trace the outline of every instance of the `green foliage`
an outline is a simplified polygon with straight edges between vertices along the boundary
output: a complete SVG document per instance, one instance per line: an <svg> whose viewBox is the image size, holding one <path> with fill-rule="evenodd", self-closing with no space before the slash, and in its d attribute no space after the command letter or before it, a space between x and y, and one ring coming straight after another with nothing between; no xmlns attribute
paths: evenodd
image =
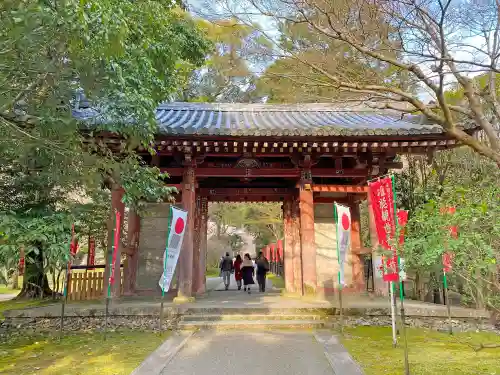
<svg viewBox="0 0 500 375"><path fill-rule="evenodd" d="M122 201L129 207L141 213L145 203L162 202L167 197L171 197L173 193L177 192L177 188L167 187L165 181L168 177L168 173L161 173L159 168L154 167L150 168L146 168L142 165L132 165L125 173L121 173L121 185L125 191Z"/></svg>
<svg viewBox="0 0 500 375"><path fill-rule="evenodd" d="M231 248L232 251L235 252L240 251L244 244L244 242L242 238L239 234L235 233L233 233L229 235L229 244Z"/></svg>
<svg viewBox="0 0 500 375"><path fill-rule="evenodd" d="M69 245L71 234L71 226L74 221L72 217L65 212L58 212L41 216L22 215L4 215L0 216L0 224L4 232L0 246L0 255L4 257L19 259L19 249L24 248L26 254L38 255L43 248L46 261L50 263L62 260L69 260ZM27 255L27 262L33 262Z"/></svg>
<svg viewBox="0 0 500 375"><path fill-rule="evenodd" d="M283 238L283 220L281 208L279 204L269 203L250 203L246 204L234 203L215 203L209 209L209 217L216 223L218 236L225 234L229 226L238 228L245 227L245 229L255 237L257 249Z"/></svg>
<svg viewBox="0 0 500 375"><path fill-rule="evenodd" d="M498 281L500 258L500 207L498 199L500 195L500 175L495 165L478 157L468 150L460 149L440 157L449 157L448 165L449 171L439 187L440 192L424 202L420 203L412 213L408 225L404 251L406 264L415 269L441 273L442 254L448 250L454 253L452 281L454 288L467 294L477 305L500 311L500 305L495 296L500 292L500 286ZM458 239L453 239L449 233L449 226L458 226ZM456 207L456 214L441 214L441 208Z"/></svg>
<svg viewBox="0 0 500 375"><path fill-rule="evenodd" d="M155 110L159 102L169 99L187 79L191 71L202 63L210 46L203 33L189 17L172 2L149 0L138 2L115 0L7 0L0 3L0 214L4 234L1 240L2 251L0 262L19 257L19 249L24 246L28 264L37 257L37 268L60 267L66 260L71 224L75 221L78 230L86 234L92 231L103 245L106 240L106 219L109 214L109 194L101 189L121 185L125 188L124 201L132 208L140 209L143 200L156 201L167 198L172 191L164 186L164 175L156 168L143 167L134 151L140 143L148 147L157 130ZM100 113L82 135L82 125L73 116L75 108L80 113L93 115ZM98 137L100 131L111 132L121 138L121 142L108 144ZM88 136L97 136L94 143Z"/></svg>
<svg viewBox="0 0 500 375"><path fill-rule="evenodd" d="M190 78L189 84L183 95L183 100L198 102L246 102L255 100L255 84L257 77L250 67L252 63L257 64L267 60L269 45L263 41L259 32L253 28L240 23L234 20L220 20L212 22L199 19L198 24L213 44L213 48L204 67L193 74Z"/></svg>
<svg viewBox="0 0 500 375"><path fill-rule="evenodd" d="M257 84L258 93L262 96L267 96L270 102L284 103L345 101L347 99L365 98L367 93L359 93L342 91L335 82L330 79L328 75L334 76L351 83L387 85L389 83L406 88L410 86L406 74L387 64L381 64L363 55L349 44L334 39L312 27L311 23L327 23L326 14L331 11L337 15L345 14L346 21L352 11L352 3L348 1L336 1L319 5L301 4L302 11L308 15L308 22L304 22L299 13L280 20L279 25L280 36L278 49L282 51L277 59L264 71ZM366 3L364 9L359 15L363 20L366 30L365 38L375 45L396 45L399 38L393 34L389 24ZM392 57L396 55L395 48L387 53ZM321 7L325 7L324 13L320 11Z"/></svg>

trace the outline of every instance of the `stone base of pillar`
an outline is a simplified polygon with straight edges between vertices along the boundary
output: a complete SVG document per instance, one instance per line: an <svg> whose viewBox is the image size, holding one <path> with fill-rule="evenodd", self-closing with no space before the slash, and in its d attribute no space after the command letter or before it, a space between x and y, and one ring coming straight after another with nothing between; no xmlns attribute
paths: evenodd
<svg viewBox="0 0 500 375"><path fill-rule="evenodd" d="M190 297L179 295L173 299L173 301L175 304L179 304L194 303L195 301L195 297Z"/></svg>

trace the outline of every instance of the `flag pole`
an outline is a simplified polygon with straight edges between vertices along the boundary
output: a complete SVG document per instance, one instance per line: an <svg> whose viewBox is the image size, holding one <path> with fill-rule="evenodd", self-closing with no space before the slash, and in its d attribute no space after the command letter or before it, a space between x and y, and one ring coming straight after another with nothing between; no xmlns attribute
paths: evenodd
<svg viewBox="0 0 500 375"><path fill-rule="evenodd" d="M404 292L402 279L399 275L400 263L400 259L399 254L397 254L398 268L397 270L398 274L400 290L400 301L401 309L400 307L401 317L401 328L403 336L404 348L405 371L405 375L410 375L409 361L407 340L405 322L404 296ZM397 228L397 222L396 200L395 177L393 173L391 176L391 183L393 192L394 210L394 215L395 225ZM394 235L396 237L396 230Z"/></svg>
<svg viewBox="0 0 500 375"><path fill-rule="evenodd" d="M343 288L342 288L340 271L338 272L339 290L339 294L338 292L339 299L340 319L340 330L342 336L343 334L344 326L343 307L343 303L342 294Z"/></svg>
<svg viewBox="0 0 500 375"><path fill-rule="evenodd" d="M68 251L68 258L65 277L63 291L63 295L61 309L60 328L60 332L59 339L61 340L63 332L64 319L65 309L65 305L67 301L67 290L69 281L69 277L71 270L71 244L73 240L74 228L74 223L72 226L72 235L70 239Z"/></svg>
<svg viewBox="0 0 500 375"><path fill-rule="evenodd" d="M173 214L172 211L172 205L170 205L169 212L168 222L167 227L167 236L166 241L164 261L163 268L163 281L161 301L160 307L159 326L159 330L162 331L163 313L164 305L165 287L167 275L166 274L167 263L168 253L169 238L171 229L171 222Z"/></svg>
<svg viewBox="0 0 500 375"><path fill-rule="evenodd" d="M454 334L453 333L452 321L451 314L451 308L449 298L449 293L447 279L447 275L446 271L443 270L443 283L445 294L445 302L447 306L448 324L448 330L450 335Z"/></svg>
<svg viewBox="0 0 500 375"><path fill-rule="evenodd" d="M395 294L395 286L393 281L390 281L389 284L390 295L391 317L392 335L393 345L394 349L397 345L397 334L396 319L396 315Z"/></svg>
<svg viewBox="0 0 500 375"><path fill-rule="evenodd" d="M334 218L336 233L337 256L338 260L339 267L338 276L338 296L339 304L340 332L342 336L343 334L344 327L343 306L342 291L343 291L341 279L341 273L340 269L342 266L340 254L339 238L338 227L338 218L337 205L335 202L334 207Z"/></svg>
<svg viewBox="0 0 500 375"><path fill-rule="evenodd" d="M451 336L453 332L451 313L451 307L449 297L449 291L447 277L447 271L451 271L451 255L448 251L448 239L446 238L444 242L444 246L445 252L442 257L443 269L443 285L445 296L445 303L447 307L448 323L448 331ZM454 227L450 227L450 234L453 238L455 233L453 230ZM452 213L451 208L447 208L447 212L451 214Z"/></svg>

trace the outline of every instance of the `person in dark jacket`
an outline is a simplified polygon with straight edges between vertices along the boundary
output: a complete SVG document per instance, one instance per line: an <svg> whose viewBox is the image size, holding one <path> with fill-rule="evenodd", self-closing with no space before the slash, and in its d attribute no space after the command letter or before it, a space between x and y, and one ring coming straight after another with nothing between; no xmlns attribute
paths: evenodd
<svg viewBox="0 0 500 375"><path fill-rule="evenodd" d="M249 254L248 253L244 255L244 259L242 264L241 265L241 270L244 286L244 291L248 291L248 294L251 294L251 285L255 283L253 278L254 274L254 268L253 263Z"/></svg>
<svg viewBox="0 0 500 375"><path fill-rule="evenodd" d="M269 272L270 266L269 268L269 263L267 259L263 254L262 252L259 252L258 256L256 260L257 272L257 279L259 286L259 291L261 292L265 292L266 280L267 272Z"/></svg>
<svg viewBox="0 0 500 375"><path fill-rule="evenodd" d="M221 271L222 274L225 287L225 291L229 289L231 275L234 269L233 262L232 258L231 257L228 251L225 256L222 260L220 265Z"/></svg>
<svg viewBox="0 0 500 375"><path fill-rule="evenodd" d="M242 278L241 266L243 261L240 255L241 254L238 254L234 262L234 266L235 278L238 288L238 290L241 290L242 282Z"/></svg>

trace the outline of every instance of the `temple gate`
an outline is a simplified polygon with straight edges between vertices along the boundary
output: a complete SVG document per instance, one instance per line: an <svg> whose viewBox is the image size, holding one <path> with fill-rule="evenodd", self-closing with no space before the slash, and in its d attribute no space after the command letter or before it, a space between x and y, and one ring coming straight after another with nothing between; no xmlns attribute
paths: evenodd
<svg viewBox="0 0 500 375"><path fill-rule="evenodd" d="M178 266L178 297L183 300L204 293L207 236L208 202L282 202L284 223L284 267L286 290L291 293L320 295L334 293L337 269L335 229L333 219L333 202L350 206L352 216L352 243L346 279L352 291L362 291L365 286L362 255L366 250L361 246L359 204L367 198L367 181L395 169L402 169L402 163L396 160L397 154L414 153L431 155L434 151L456 146L455 141L445 134L440 126L428 122L422 117L385 111L363 110L343 110L327 105L206 104L202 103L171 103L161 105L156 112L160 130L156 140L157 155L152 156L144 150L141 156L145 162L169 173L169 184L178 187L176 202L189 212L186 234ZM124 294L160 291L156 281L161 274L161 258L164 248L166 232L165 205L157 205L150 216L141 220L131 211L129 221L129 239L133 239L124 268ZM371 228L372 248L377 246L375 231ZM384 285L376 278L376 290Z"/></svg>

